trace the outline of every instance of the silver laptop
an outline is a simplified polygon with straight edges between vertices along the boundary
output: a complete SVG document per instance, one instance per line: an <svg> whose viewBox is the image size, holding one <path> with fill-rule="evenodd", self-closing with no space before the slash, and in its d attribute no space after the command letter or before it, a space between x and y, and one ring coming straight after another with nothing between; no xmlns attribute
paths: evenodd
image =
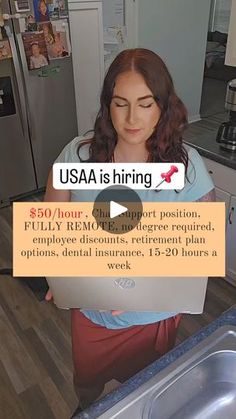
<svg viewBox="0 0 236 419"><path fill-rule="evenodd" d="M202 313L203 311L208 277L116 277L47 277L48 284L53 294L55 304L61 309L76 308L96 310L115 310L138 311L152 311L163 312L170 311L186 313Z"/></svg>

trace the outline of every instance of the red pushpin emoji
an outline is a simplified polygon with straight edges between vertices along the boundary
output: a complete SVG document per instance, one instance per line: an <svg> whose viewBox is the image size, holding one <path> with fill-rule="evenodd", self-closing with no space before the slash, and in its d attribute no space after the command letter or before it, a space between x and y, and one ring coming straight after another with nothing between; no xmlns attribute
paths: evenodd
<svg viewBox="0 0 236 419"><path fill-rule="evenodd" d="M172 165L170 169L167 173L162 173L161 176L163 179L156 187L156 188L158 187L164 182L170 183L171 182L171 178L173 174L178 172L178 168L176 166Z"/></svg>

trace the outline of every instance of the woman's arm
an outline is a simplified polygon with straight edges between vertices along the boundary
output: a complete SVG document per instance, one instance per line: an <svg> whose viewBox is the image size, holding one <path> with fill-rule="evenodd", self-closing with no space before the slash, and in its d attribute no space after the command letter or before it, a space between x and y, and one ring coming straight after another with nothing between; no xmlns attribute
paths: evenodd
<svg viewBox="0 0 236 419"><path fill-rule="evenodd" d="M53 188L52 175L52 170L51 170L48 178L44 200L46 202L66 202L70 201L70 191L68 190L57 190Z"/></svg>
<svg viewBox="0 0 236 419"><path fill-rule="evenodd" d="M198 202L215 202L216 200L216 198L215 189L213 189L207 193L197 200L195 201Z"/></svg>

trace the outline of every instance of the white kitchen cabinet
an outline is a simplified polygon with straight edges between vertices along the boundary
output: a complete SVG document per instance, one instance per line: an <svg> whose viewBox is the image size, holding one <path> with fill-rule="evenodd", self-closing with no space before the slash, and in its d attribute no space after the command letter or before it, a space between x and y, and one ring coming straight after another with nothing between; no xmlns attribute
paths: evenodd
<svg viewBox="0 0 236 419"><path fill-rule="evenodd" d="M203 159L208 171L212 178L215 186L216 193L216 197L217 201L221 201L226 203L226 280L236 286L236 171L228 167L206 158Z"/></svg>
<svg viewBox="0 0 236 419"><path fill-rule="evenodd" d="M231 195L227 192L226 192L221 189L217 187L215 187L216 199L217 202L225 202L225 218L226 226L227 228L227 224L229 209Z"/></svg>
<svg viewBox="0 0 236 419"><path fill-rule="evenodd" d="M236 170L230 168L224 165L204 157L202 157L205 164L208 170L208 171L211 176L216 187L217 187L231 194L232 195L236 195Z"/></svg>
<svg viewBox="0 0 236 419"><path fill-rule="evenodd" d="M68 6L69 12L70 29L72 49L72 54L77 113L78 130L80 135L93 128L96 116L100 106L99 99L104 76L103 34L102 11L102 1L89 1L69 0Z"/></svg>
<svg viewBox="0 0 236 419"><path fill-rule="evenodd" d="M225 202L226 206L226 224L227 224L231 195L236 195L236 171L228 167L206 158L203 159L208 171L212 178L213 182L215 186L216 196L216 200L220 202Z"/></svg>
<svg viewBox="0 0 236 419"><path fill-rule="evenodd" d="M226 257L227 275L229 277L229 281L234 285L236 284L236 196L231 196L229 212L227 227L226 237L227 247Z"/></svg>

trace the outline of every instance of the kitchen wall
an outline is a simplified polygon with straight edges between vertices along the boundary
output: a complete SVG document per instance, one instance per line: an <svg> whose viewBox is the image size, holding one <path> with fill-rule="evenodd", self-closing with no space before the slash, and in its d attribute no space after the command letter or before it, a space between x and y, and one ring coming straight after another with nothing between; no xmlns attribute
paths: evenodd
<svg viewBox="0 0 236 419"><path fill-rule="evenodd" d="M138 23L137 40L138 46L151 49L158 53L165 61L173 77L177 92L187 107L190 121L192 121L200 119L199 113L200 107L206 44L210 7L210 0L138 0Z"/></svg>

